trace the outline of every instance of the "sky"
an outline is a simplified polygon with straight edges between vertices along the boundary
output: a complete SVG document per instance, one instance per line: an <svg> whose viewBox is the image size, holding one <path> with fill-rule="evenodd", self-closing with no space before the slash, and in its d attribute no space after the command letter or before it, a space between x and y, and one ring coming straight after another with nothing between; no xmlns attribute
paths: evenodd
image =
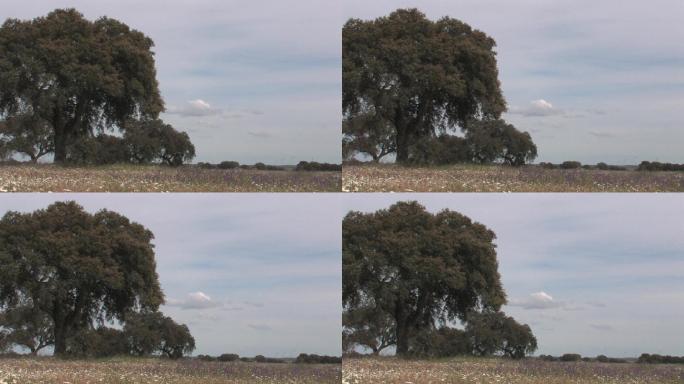
<svg viewBox="0 0 684 384"><path fill-rule="evenodd" d="M155 43L156 68L161 92L168 110L160 117L178 129L188 133L198 152L194 162L216 162L234 160L244 163L295 164L301 160L339 163L341 156L341 27L343 23L339 2L308 0L285 2L274 0L239 1L235 0L97 0L36 0L3 4L0 20L8 18L30 19L44 15L57 8L76 8L91 20L105 15L119 20L149 36Z"/></svg>
<svg viewBox="0 0 684 384"><path fill-rule="evenodd" d="M675 194L424 194L354 194L344 199L345 211L352 210L370 212L386 208L398 201L416 200L433 213L446 208L457 211L495 231L500 275L509 300L503 310L520 322L530 325L538 341L537 354L579 353L585 356L637 357L642 353L683 355L684 335L681 326L684 310L684 196Z"/></svg>
<svg viewBox="0 0 684 384"><path fill-rule="evenodd" d="M75 200L91 213L105 208L119 213L153 231L158 276L167 302L159 309L177 322L187 324L196 341L194 355L236 353L242 356L296 357L300 352L340 356L341 298L341 244L340 225L343 212L337 196L300 194L11 194L0 199L0 215L10 210L28 212L43 208L55 201Z"/></svg>
<svg viewBox="0 0 684 384"><path fill-rule="evenodd" d="M624 1L558 0L554 1L532 0L499 1L485 0L379 0L373 1L343 0L344 20L351 18L370 19L387 15L398 8L418 8L433 20L446 16L459 19L495 38L502 90L510 111L502 117L522 130L530 132L539 152L538 161L562 162L569 159L591 164L603 161L612 164L637 164L643 160L684 163L681 145L684 140L684 118L681 111L684 106L684 25L681 21L684 9L682 0Z"/></svg>

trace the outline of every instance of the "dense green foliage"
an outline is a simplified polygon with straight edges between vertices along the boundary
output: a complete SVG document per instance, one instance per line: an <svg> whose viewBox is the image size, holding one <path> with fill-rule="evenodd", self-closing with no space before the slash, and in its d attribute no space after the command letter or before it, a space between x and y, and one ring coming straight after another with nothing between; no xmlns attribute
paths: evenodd
<svg viewBox="0 0 684 384"><path fill-rule="evenodd" d="M54 353L61 356L67 352L67 339L77 333L90 328L93 324L111 320L124 321L127 314L134 310L154 310L165 301L159 284L151 241L153 236L149 230L114 212L103 210L91 215L74 202L57 203L31 213L7 212L0 221L0 266L0 310L5 313L27 306L49 318L54 340Z"/></svg>
<svg viewBox="0 0 684 384"><path fill-rule="evenodd" d="M177 324L174 320L156 311L151 312L131 313L126 318L123 332L132 352L140 356L156 353L160 353L170 358L179 358L186 354L191 353L195 348L195 341L186 325Z"/></svg>
<svg viewBox="0 0 684 384"><path fill-rule="evenodd" d="M435 130L443 131L456 127L466 128L472 118L497 119L507 107L501 92L494 49L495 41L485 34L456 19L445 17L437 21L431 21L416 9L400 9L387 16L368 21L353 19L347 21L342 31L343 78L343 111L348 118L366 114L376 116L379 121L391 124L396 145L397 161L402 163L408 160L410 143L416 139L434 134Z"/></svg>
<svg viewBox="0 0 684 384"><path fill-rule="evenodd" d="M372 307L392 318L395 335L397 355L406 355L409 351L409 339L414 332L431 327L438 322L466 320L469 312L475 309L498 310L506 301L504 290L501 285L494 242L495 234L484 226L456 212L445 210L435 214L429 213L418 202L399 202L387 209L371 213L349 212L343 220L343 303L345 311L354 311L359 308Z"/></svg>
<svg viewBox="0 0 684 384"><path fill-rule="evenodd" d="M527 324L520 324L511 317L507 316L502 312L495 312L485 311L480 313L476 312L470 313L467 320L465 332L467 338L474 353L481 356L486 356L494 354L498 354L515 359L519 359L533 353L537 348L537 341L530 328Z"/></svg>
<svg viewBox="0 0 684 384"><path fill-rule="evenodd" d="M9 119L22 115L29 115L48 125L54 138L55 162L66 162L68 144L73 140L96 130L117 129L125 131L126 121L130 119L155 119L164 108L158 87L151 39L139 31L133 30L120 21L105 17L92 21L85 19L82 14L73 9L57 9L46 16L25 21L14 19L7 19L0 29L0 118Z"/></svg>

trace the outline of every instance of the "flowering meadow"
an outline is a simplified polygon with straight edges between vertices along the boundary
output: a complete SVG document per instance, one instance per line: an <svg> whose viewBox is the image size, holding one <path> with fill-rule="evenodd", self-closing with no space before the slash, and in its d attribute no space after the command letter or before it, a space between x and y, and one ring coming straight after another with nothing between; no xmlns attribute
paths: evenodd
<svg viewBox="0 0 684 384"><path fill-rule="evenodd" d="M334 364L317 365L313 364L281 364L234 362L205 362L194 359L173 361L158 359L137 359L127 358L85 361L71 360L59 360L51 358L0 358L0 384L132 384L217 384L221 383L240 384L312 384L341 383L341 366Z"/></svg>
<svg viewBox="0 0 684 384"><path fill-rule="evenodd" d="M459 165L436 167L404 167L393 164L380 164L376 165L344 165L342 175L342 189L346 192L684 192L684 172L651 172L631 170L621 171L588 169L547 169L537 166L514 167L495 165Z"/></svg>
<svg viewBox="0 0 684 384"><path fill-rule="evenodd" d="M49 164L27 165L0 165L0 192L339 192L341 188L341 174L337 172L318 172L274 171L247 169L204 169L193 166L184 166L176 168L152 165L122 165L87 167L62 167Z"/></svg>
<svg viewBox="0 0 684 384"><path fill-rule="evenodd" d="M434 384L438 383L457 384L680 384L684 382L684 366L666 365L654 365L631 363L613 364L593 362L548 362L535 359L528 359L517 361L492 358L460 358L424 361L404 360L393 358L344 358L342 384L382 383L393 384Z"/></svg>

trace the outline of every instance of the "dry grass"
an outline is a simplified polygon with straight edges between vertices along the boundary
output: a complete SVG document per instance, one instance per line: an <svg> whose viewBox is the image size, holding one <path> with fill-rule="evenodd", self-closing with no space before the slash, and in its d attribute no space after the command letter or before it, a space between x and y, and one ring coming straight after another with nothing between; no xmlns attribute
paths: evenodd
<svg viewBox="0 0 684 384"><path fill-rule="evenodd" d="M343 360L343 384L380 383L422 384L439 383L462 384L642 384L681 384L684 379L684 367L678 366L633 364L634 363L609 364L590 362L567 363L559 362L546 362L534 359L518 361L495 359L458 358L445 360L423 361L408 361L391 358L352 358Z"/></svg>
<svg viewBox="0 0 684 384"><path fill-rule="evenodd" d="M193 166L185 166L176 168L160 166L122 165L91 167L63 167L45 164L33 165L0 165L0 191L5 192L339 192L341 188L341 174L337 172L310 172L278 171L201 169Z"/></svg>
<svg viewBox="0 0 684 384"><path fill-rule="evenodd" d="M157 359L115 359L88 361L66 361L49 358L19 358L17 359L0 359L0 384L88 384L92 383L111 384L184 384L253 383L257 384L294 383L310 384L339 383L341 379L341 365L304 365L232 362L234 363L204 362L196 360L173 361Z"/></svg>
<svg viewBox="0 0 684 384"><path fill-rule="evenodd" d="M348 192L684 192L684 172L609 171L577 169L573 170L545 169L538 166L509 167L494 165L457 165L442 167L403 167L392 164L381 164L377 165L344 166L342 174L342 190Z"/></svg>

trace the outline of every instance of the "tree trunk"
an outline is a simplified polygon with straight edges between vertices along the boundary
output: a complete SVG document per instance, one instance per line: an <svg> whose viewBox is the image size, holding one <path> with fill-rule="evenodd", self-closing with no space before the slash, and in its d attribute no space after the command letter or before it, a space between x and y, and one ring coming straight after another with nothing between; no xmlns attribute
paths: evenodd
<svg viewBox="0 0 684 384"><path fill-rule="evenodd" d="M66 132L62 129L55 129L54 144L54 162L59 164L66 162L66 151L67 137Z"/></svg>
<svg viewBox="0 0 684 384"><path fill-rule="evenodd" d="M408 340L409 336L408 327L405 322L398 322L396 330L396 356L406 356L408 353Z"/></svg>
<svg viewBox="0 0 684 384"><path fill-rule="evenodd" d="M66 354L66 328L65 324L55 324L54 335L54 356L62 357Z"/></svg>
<svg viewBox="0 0 684 384"><path fill-rule="evenodd" d="M402 164L406 163L408 160L408 156L409 136L407 131L404 127L404 129L398 129L397 131L396 144L397 152L396 158L396 162Z"/></svg>

